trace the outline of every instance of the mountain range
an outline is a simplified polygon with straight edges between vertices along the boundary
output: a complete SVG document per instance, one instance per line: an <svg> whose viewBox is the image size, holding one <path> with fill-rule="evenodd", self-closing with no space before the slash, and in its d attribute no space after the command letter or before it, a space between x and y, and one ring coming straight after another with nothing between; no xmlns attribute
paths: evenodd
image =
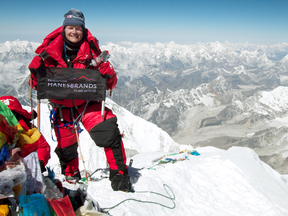
<svg viewBox="0 0 288 216"><path fill-rule="evenodd" d="M243 146L251 148L258 154L263 161L282 174L288 174L287 122L288 92L288 43L268 45L259 44L219 42L201 43L186 45L175 44L174 42L152 44L123 42L118 44L109 43L101 46L101 50L108 50L111 55L110 60L118 74L118 83L111 96L112 100L132 113L156 125L168 133L175 142L196 147L212 146L228 150L231 146ZM34 51L40 43L17 40L0 44L0 67L1 81L0 94L16 96L20 100L21 104L30 105L30 90L27 84L29 77L29 71L27 67L35 54ZM36 106L36 94L32 90L33 102Z"/></svg>

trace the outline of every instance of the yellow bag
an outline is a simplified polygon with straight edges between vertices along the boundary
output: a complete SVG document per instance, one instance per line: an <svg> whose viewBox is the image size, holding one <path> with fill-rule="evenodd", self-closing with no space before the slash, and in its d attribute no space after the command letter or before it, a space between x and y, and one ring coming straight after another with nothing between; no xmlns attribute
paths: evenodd
<svg viewBox="0 0 288 216"><path fill-rule="evenodd" d="M18 134L19 138L17 142L17 145L22 148L23 148L24 145L28 144L32 144L34 143L40 138L41 134L38 130L37 128L33 128L28 131L22 130L24 131L22 131Z"/></svg>
<svg viewBox="0 0 288 216"><path fill-rule="evenodd" d="M8 215L10 210L9 209L8 205L6 204L2 205L0 205L0 216L7 216Z"/></svg>

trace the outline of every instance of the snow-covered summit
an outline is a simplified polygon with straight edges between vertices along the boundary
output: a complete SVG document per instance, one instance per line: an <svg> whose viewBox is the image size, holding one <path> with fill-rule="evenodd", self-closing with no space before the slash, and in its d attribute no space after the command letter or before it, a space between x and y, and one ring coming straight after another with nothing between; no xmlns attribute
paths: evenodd
<svg viewBox="0 0 288 216"><path fill-rule="evenodd" d="M124 143L128 157L127 164L133 159L132 166L128 168L132 186L135 192L131 193L116 192L111 189L106 167L106 159L103 149L96 146L84 130L80 136L80 144L86 168L90 173L99 169L92 177L92 181L87 183L87 193L98 203L100 208L115 216L154 215L190 215L192 210L193 215L215 215L219 216L244 215L255 216L288 215L288 180L287 176L281 175L259 159L258 155L251 149L242 147L233 147L227 150L223 150L212 147L204 147L194 149L190 146L177 144L164 132L160 128L137 117L108 99L107 104L117 116L120 129L124 134ZM41 104L41 131L51 146L52 157L47 165L56 172L56 178L61 178L59 161L54 151L56 144L51 138L51 134L49 122L49 112L44 100ZM83 161L79 160L80 168L83 172ZM191 154L195 151L199 154Z"/></svg>

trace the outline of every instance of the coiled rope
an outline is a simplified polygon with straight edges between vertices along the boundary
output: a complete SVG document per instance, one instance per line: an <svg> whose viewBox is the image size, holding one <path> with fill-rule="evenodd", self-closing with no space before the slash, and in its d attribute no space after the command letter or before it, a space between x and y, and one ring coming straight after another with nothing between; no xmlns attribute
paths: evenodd
<svg viewBox="0 0 288 216"><path fill-rule="evenodd" d="M163 186L165 190L168 195L168 196L162 194L157 192L149 191L136 191L133 193L149 193L158 195L168 199L172 201L173 202L173 206L168 206L157 202L151 201L145 201L137 199L131 198L126 199L115 205L111 207L107 208L101 208L101 210L105 213L109 213L107 212L115 208L121 204L127 201L134 201L142 203L155 204L156 204L169 209L174 209L176 206L174 199L175 201L175 195L172 190L168 185L164 184L163 185ZM169 189L172 194L172 197L171 195L167 190L167 188Z"/></svg>

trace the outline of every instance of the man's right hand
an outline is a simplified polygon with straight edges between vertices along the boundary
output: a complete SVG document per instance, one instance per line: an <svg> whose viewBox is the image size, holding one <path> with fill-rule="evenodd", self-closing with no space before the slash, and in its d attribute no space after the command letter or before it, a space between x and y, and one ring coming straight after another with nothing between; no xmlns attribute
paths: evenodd
<svg viewBox="0 0 288 216"><path fill-rule="evenodd" d="M101 63L99 68L97 69L99 70L101 74L110 76L110 77L115 74L114 68L113 67L109 61L105 62L103 62Z"/></svg>

